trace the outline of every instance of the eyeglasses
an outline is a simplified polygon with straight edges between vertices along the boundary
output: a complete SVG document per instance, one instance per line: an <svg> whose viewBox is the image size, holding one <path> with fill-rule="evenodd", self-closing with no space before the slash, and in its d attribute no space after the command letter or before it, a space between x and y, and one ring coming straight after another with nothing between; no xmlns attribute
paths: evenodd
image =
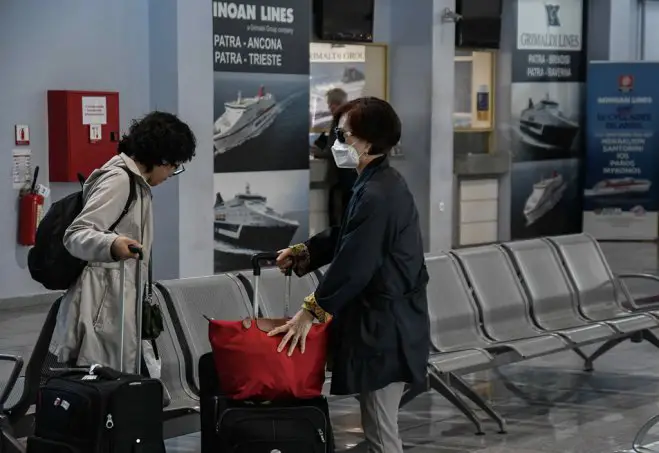
<svg viewBox="0 0 659 453"><path fill-rule="evenodd" d="M352 132L348 131L346 131L338 127L337 126L334 130L336 137L340 144L341 143L345 143L346 141L346 137L353 136Z"/></svg>
<svg viewBox="0 0 659 453"><path fill-rule="evenodd" d="M178 175L184 172L185 170L185 168L182 164L180 165L175 166L175 169L173 173L171 174L174 176Z"/></svg>

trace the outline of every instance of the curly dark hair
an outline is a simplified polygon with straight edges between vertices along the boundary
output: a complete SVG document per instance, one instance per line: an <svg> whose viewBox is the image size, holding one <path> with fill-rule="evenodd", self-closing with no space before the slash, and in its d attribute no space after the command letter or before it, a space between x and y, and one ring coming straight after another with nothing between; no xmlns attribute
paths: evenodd
<svg viewBox="0 0 659 453"><path fill-rule="evenodd" d="M128 133L123 135L118 146L118 151L129 156L146 167L146 171L151 171L154 166L169 164L178 165L190 161L195 155L196 139L189 126L174 114L160 111L154 111L138 120L133 120Z"/></svg>
<svg viewBox="0 0 659 453"><path fill-rule="evenodd" d="M342 116L347 115L347 122L354 136L370 143L371 147L368 154L387 154L401 139L401 121L392 106L384 100L374 97L362 97L343 104L334 115L334 120L336 125Z"/></svg>

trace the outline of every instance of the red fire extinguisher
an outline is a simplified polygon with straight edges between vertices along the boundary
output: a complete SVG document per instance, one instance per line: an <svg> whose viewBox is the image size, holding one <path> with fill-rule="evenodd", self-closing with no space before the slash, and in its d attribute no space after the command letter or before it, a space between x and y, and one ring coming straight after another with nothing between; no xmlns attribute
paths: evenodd
<svg viewBox="0 0 659 453"><path fill-rule="evenodd" d="M29 191L22 194L19 200L19 220L18 243L24 246L31 246L35 244L36 238L36 230L41 219L45 200L43 196L37 193L36 188L36 184L40 167L36 166L34 175L31 187Z"/></svg>

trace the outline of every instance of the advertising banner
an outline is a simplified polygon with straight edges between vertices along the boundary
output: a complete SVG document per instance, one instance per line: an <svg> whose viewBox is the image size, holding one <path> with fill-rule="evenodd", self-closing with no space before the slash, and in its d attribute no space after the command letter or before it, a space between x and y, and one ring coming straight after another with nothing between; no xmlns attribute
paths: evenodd
<svg viewBox="0 0 659 453"><path fill-rule="evenodd" d="M584 83L585 79L584 0L516 0L516 40L512 52L510 132L509 137L513 161L511 179L511 239L519 239L575 233L581 230L582 211L579 181L580 166L584 151L582 127L584 123Z"/></svg>
<svg viewBox="0 0 659 453"><path fill-rule="evenodd" d="M252 254L265 251L275 251L308 238L309 224L309 83L311 23L311 2L307 0L261 0L257 2L212 1L214 84L214 205L215 273L249 268Z"/></svg>
<svg viewBox="0 0 659 453"><path fill-rule="evenodd" d="M658 230L659 190L657 176L659 169L659 84L659 63L649 62L591 62L588 73L587 98L586 145L587 149L584 200L583 229L598 239L621 240L653 240L657 238Z"/></svg>

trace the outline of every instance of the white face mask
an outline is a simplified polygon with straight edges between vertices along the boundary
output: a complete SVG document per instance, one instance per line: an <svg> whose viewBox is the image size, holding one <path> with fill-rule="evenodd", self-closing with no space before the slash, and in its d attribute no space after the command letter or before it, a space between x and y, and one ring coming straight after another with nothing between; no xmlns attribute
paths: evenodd
<svg viewBox="0 0 659 453"><path fill-rule="evenodd" d="M338 168L351 168L353 169L358 167L360 155L354 146L345 143L341 143L336 139L331 148L334 160Z"/></svg>

